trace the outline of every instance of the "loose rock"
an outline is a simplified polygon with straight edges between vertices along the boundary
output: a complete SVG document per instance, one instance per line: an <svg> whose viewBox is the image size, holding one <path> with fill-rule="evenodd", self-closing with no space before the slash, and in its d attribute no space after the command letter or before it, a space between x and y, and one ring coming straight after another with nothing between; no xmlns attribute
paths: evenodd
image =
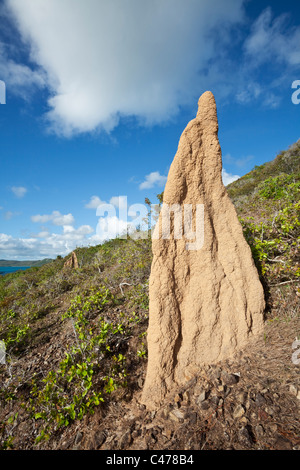
<svg viewBox="0 0 300 470"><path fill-rule="evenodd" d="M243 406L240 404L238 405L237 405L233 412L233 418L236 419L240 418L245 414L245 410Z"/></svg>

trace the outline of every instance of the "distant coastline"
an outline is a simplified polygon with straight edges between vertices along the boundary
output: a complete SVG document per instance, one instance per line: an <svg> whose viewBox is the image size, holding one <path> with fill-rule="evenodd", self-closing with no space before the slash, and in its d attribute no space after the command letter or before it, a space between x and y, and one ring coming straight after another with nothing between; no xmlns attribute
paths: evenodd
<svg viewBox="0 0 300 470"><path fill-rule="evenodd" d="M39 260L30 260L26 261L12 260L0 260L0 275L4 276L3 275L21 270L25 270L32 267L40 267L54 260L50 259L46 258L47 259Z"/></svg>
<svg viewBox="0 0 300 470"><path fill-rule="evenodd" d="M46 258L42 260L25 260L21 261L17 260L5 260L1 259L0 262L0 268L3 267L32 267L37 266L39 267L49 262L53 261L52 259Z"/></svg>
<svg viewBox="0 0 300 470"><path fill-rule="evenodd" d="M32 266L0 266L0 276L3 276L7 274L14 273L14 272L26 270L30 268Z"/></svg>

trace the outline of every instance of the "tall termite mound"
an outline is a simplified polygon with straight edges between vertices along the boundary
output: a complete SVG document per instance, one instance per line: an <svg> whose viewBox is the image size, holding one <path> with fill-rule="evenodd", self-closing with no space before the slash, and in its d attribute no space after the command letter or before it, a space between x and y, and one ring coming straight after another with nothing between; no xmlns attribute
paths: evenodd
<svg viewBox="0 0 300 470"><path fill-rule="evenodd" d="M199 99L197 116L187 126L180 139L178 149L171 166L165 188L162 209L154 231L152 243L153 257L149 287L150 305L148 335L148 362L146 378L141 401L151 408L158 406L167 394L183 384L205 364L215 363L231 356L238 350L244 348L250 338L263 330L263 314L265 306L264 293L252 256L250 248L245 240L236 212L222 181L222 158L218 135L218 123L215 99L211 92L206 92Z"/></svg>

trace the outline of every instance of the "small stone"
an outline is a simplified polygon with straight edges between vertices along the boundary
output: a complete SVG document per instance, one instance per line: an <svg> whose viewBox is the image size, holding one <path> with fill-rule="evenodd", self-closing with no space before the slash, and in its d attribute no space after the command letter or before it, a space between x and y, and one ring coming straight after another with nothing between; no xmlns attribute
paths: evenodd
<svg viewBox="0 0 300 470"><path fill-rule="evenodd" d="M266 400L259 392L256 396L255 401L256 405L260 407L260 406L264 406L266 404Z"/></svg>
<svg viewBox="0 0 300 470"><path fill-rule="evenodd" d="M264 429L262 425L257 425L255 428L255 430L257 437L262 437L264 434Z"/></svg>
<svg viewBox="0 0 300 470"><path fill-rule="evenodd" d="M184 420L184 414L181 410L177 409L173 409L170 413L169 416L171 420L178 422L180 422Z"/></svg>
<svg viewBox="0 0 300 470"><path fill-rule="evenodd" d="M238 403L242 404L246 402L247 398L247 393L243 391L241 392L237 395L237 399L236 397Z"/></svg>
<svg viewBox="0 0 300 470"><path fill-rule="evenodd" d="M219 379L221 376L221 372L222 372L220 368L217 367L217 368L211 370L210 373L210 377L213 379Z"/></svg>
<svg viewBox="0 0 300 470"><path fill-rule="evenodd" d="M132 436L130 432L131 431L127 431L122 437L119 445L121 450L126 449L132 442Z"/></svg>
<svg viewBox="0 0 300 470"><path fill-rule="evenodd" d="M240 443L247 447L251 447L253 441L249 431L246 426L239 430L238 437Z"/></svg>
<svg viewBox="0 0 300 470"><path fill-rule="evenodd" d="M137 382L140 389L141 388L142 390L144 383L144 379L143 377L139 377Z"/></svg>
<svg viewBox="0 0 300 470"><path fill-rule="evenodd" d="M202 410L206 410L209 409L210 405L209 407L209 404L207 400L201 403L201 408Z"/></svg>
<svg viewBox="0 0 300 470"><path fill-rule="evenodd" d="M215 396L212 396L210 400L210 402L213 407L217 407L219 405L219 401L220 401L219 397Z"/></svg>
<svg viewBox="0 0 300 470"><path fill-rule="evenodd" d="M233 413L233 418L236 419L240 418L245 414L245 410L243 406L240 404L238 404L234 410Z"/></svg>
<svg viewBox="0 0 300 470"><path fill-rule="evenodd" d="M293 446L292 445L291 441L290 441L286 438L283 436L279 435L274 445L274 448L277 450L291 450Z"/></svg>
<svg viewBox="0 0 300 470"><path fill-rule="evenodd" d="M244 415L240 420L241 423L245 425L249 424L248 423L248 420Z"/></svg>
<svg viewBox="0 0 300 470"><path fill-rule="evenodd" d="M249 398L248 398L245 403L245 407L248 411L249 410L251 406L251 402Z"/></svg>
<svg viewBox="0 0 300 470"><path fill-rule="evenodd" d="M296 396L298 395L298 391L297 387L293 384L291 384L289 388L290 393L291 393Z"/></svg>
<svg viewBox="0 0 300 470"><path fill-rule="evenodd" d="M222 380L223 384L228 385L233 385L237 384L239 380L239 376L236 374L229 374L225 372L223 372L222 375Z"/></svg>
<svg viewBox="0 0 300 470"><path fill-rule="evenodd" d="M166 430L165 427L162 431L162 435L168 439L172 439L171 438L173 434L173 431L172 430L168 428Z"/></svg>
<svg viewBox="0 0 300 470"><path fill-rule="evenodd" d="M274 416L276 413L274 408L270 406L265 408L266 413L270 415L270 416Z"/></svg>
<svg viewBox="0 0 300 470"><path fill-rule="evenodd" d="M83 434L80 432L79 431L76 435L75 440L75 445L78 445L81 441L83 437Z"/></svg>
<svg viewBox="0 0 300 470"><path fill-rule="evenodd" d="M271 423L269 426L270 429L272 433L275 433L277 431L278 427L276 424L277 423Z"/></svg>
<svg viewBox="0 0 300 470"><path fill-rule="evenodd" d="M93 448L96 449L100 448L103 444L105 442L106 438L107 437L105 432L103 431L99 431L101 432L96 432L93 437Z"/></svg>
<svg viewBox="0 0 300 470"><path fill-rule="evenodd" d="M197 422L197 413L195 412L190 412L186 414L186 418L187 418L190 424L196 424Z"/></svg>
<svg viewBox="0 0 300 470"><path fill-rule="evenodd" d="M196 400L198 404L204 402L206 399L207 395L205 390L202 390L198 396Z"/></svg>

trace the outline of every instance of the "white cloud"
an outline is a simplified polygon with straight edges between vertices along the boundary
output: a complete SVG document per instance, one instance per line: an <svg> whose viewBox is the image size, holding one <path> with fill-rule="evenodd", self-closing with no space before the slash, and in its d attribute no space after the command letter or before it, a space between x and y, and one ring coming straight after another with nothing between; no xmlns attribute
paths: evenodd
<svg viewBox="0 0 300 470"><path fill-rule="evenodd" d="M10 188L12 189L11 190L17 198L23 198L27 192L27 188L21 186L19 187L14 186Z"/></svg>
<svg viewBox="0 0 300 470"><path fill-rule="evenodd" d="M45 230L46 231L42 231L37 234L32 234L32 237L37 238L45 238L49 236L49 232Z"/></svg>
<svg viewBox="0 0 300 470"><path fill-rule="evenodd" d="M106 240L111 239L132 231L135 226L133 222L127 222L116 215L116 206L120 208L125 206L127 198L123 196L111 198L111 214L99 218L96 232L90 225L82 225L77 228L74 225L74 218L72 214L62 214L58 211L53 211L52 214L38 214L31 217L32 222L43 224L50 223L55 226L61 226L61 233L52 233L49 228L42 227L40 231L36 233L32 233L29 237L14 237L8 234L0 233L0 258L23 259L38 259L46 257L55 257L59 255L65 256L77 247L99 244Z"/></svg>
<svg viewBox="0 0 300 470"><path fill-rule="evenodd" d="M240 178L240 176L229 173L224 169L222 169L222 176L223 184L226 186Z"/></svg>
<svg viewBox="0 0 300 470"><path fill-rule="evenodd" d="M236 99L241 105L250 104L255 101L264 107L272 109L278 108L284 98L283 90L286 90L287 83L292 83L292 77L298 72L300 63L300 26L293 26L291 23L292 17L288 14L282 14L276 17L273 13L271 7L267 7L258 17L251 26L249 35L244 42L241 54L240 67L236 67L237 76Z"/></svg>
<svg viewBox="0 0 300 470"><path fill-rule="evenodd" d="M90 200L85 206L86 208L91 209L97 209L98 206L102 204L106 204L106 202L101 200L99 197L94 195L95 196L92 196Z"/></svg>
<svg viewBox="0 0 300 470"><path fill-rule="evenodd" d="M34 70L27 65L16 63L13 59L9 58L9 52L3 43L0 42L0 74L1 78L5 83L10 92L13 92L28 101L30 94L37 89L43 88L46 84L46 74L42 69ZM4 21L8 18L1 18L0 14L0 20Z"/></svg>
<svg viewBox="0 0 300 470"><path fill-rule="evenodd" d="M1 46L0 48L0 76L5 82L9 89L14 91L14 93L20 95L23 99L27 100L29 98L28 94L32 88L39 88L45 85L41 73L33 71L27 66L18 64L11 60L8 60L6 56L2 53L1 57Z"/></svg>
<svg viewBox="0 0 300 470"><path fill-rule="evenodd" d="M145 176L145 181L140 184L139 187L140 190L153 188L154 186L158 186L163 187L167 181L167 177L162 175L157 171L149 174Z"/></svg>
<svg viewBox="0 0 300 470"><path fill-rule="evenodd" d="M66 226L63 227L62 233L51 233L46 231L40 232L37 234L32 234L30 238L20 238L14 237L0 232L0 258L9 259L40 259L46 257L56 257L58 254L64 256L79 246L86 246L89 244L96 244L87 236L94 232L94 229L88 225L84 225L76 229L72 226Z"/></svg>
<svg viewBox="0 0 300 470"><path fill-rule="evenodd" d="M262 95L263 91L261 85L253 81L248 83L244 84L243 89L239 90L236 96L237 101L242 104L246 104L250 103L253 99L257 99Z"/></svg>
<svg viewBox="0 0 300 470"><path fill-rule="evenodd" d="M100 217L97 225L96 234L90 240L101 242L106 240L113 239L119 236L121 236L127 233L135 227L130 223L119 218L115 215L112 216Z"/></svg>
<svg viewBox="0 0 300 470"><path fill-rule="evenodd" d="M43 86L46 81L51 94L48 102L50 110L47 116L51 126L59 134L70 136L75 133L88 132L103 128L109 131L115 127L122 116L134 116L144 124L160 123L169 119L177 113L180 106L194 102L204 90L205 82L199 73L207 68L216 53L228 40L227 31L242 21L244 0L191 0L187 2L180 0L153 0L149 2L116 0L112 2L105 0L55 0L40 3L35 0L5 0L14 16L23 39L30 47L30 58L37 66L35 70L38 75L29 77ZM221 44L216 45L215 39L221 27L223 34L218 36ZM26 75L26 69L15 76Z"/></svg>
<svg viewBox="0 0 300 470"><path fill-rule="evenodd" d="M31 218L32 222L37 223L44 223L49 222L52 218L52 216L50 215L33 215L35 216L31 216Z"/></svg>
<svg viewBox="0 0 300 470"><path fill-rule="evenodd" d="M268 62L273 61L292 66L300 64L300 27L291 27L289 24L289 15L283 14L273 19L272 9L269 7L264 10L253 24L251 33L245 43L245 50L249 57L251 57L257 66L264 62Z"/></svg>
<svg viewBox="0 0 300 470"><path fill-rule="evenodd" d="M81 238L82 236L90 234L94 232L94 230L91 226L87 225L80 226L77 230L73 226L69 225L64 225L63 228L63 232L66 238L74 239L74 237L77 237Z"/></svg>
<svg viewBox="0 0 300 470"><path fill-rule="evenodd" d="M32 222L36 223L40 223L43 224L51 221L54 225L58 226L73 225L75 221L73 216L71 213L64 215L62 214L58 211L53 211L52 214L39 215L39 214L32 216L31 217Z"/></svg>
<svg viewBox="0 0 300 470"><path fill-rule="evenodd" d="M115 196L110 199L110 204L114 205L117 208L121 210L122 209L127 209L127 196Z"/></svg>
<svg viewBox="0 0 300 470"><path fill-rule="evenodd" d="M53 213L53 217L52 221L54 225L60 226L71 225L75 222L73 215L71 213L64 215L60 214L58 211L54 211Z"/></svg>

